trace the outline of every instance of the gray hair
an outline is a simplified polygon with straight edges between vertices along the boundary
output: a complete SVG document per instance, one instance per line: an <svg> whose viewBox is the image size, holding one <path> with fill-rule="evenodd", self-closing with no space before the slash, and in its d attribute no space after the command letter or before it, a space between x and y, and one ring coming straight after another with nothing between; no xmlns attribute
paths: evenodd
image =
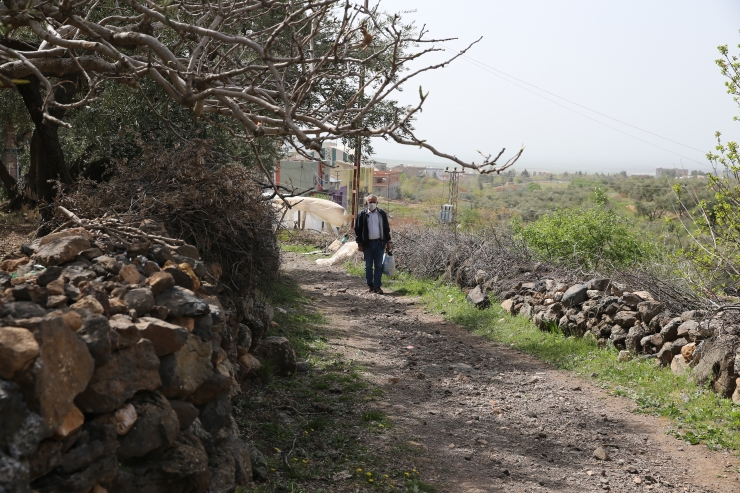
<svg viewBox="0 0 740 493"><path fill-rule="evenodd" d="M366 203L369 203L369 201L371 198L375 198L377 202L378 198L377 196L373 194L369 194L366 198Z"/></svg>

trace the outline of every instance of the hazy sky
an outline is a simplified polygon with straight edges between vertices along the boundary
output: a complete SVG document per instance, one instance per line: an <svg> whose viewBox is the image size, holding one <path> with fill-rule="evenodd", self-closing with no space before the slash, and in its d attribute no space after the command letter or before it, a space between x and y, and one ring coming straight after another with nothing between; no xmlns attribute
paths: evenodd
<svg viewBox="0 0 740 493"><path fill-rule="evenodd" d="M468 160L481 161L476 149L493 154L506 146L508 155L524 144L527 148L516 169L539 169L651 172L657 167L682 167L708 170L703 156L715 146L714 132L720 129L727 138L738 140L740 127L731 118L740 112L723 86L724 80L714 62L719 44L726 44L740 53L740 2L736 0L456 0L384 0L380 6L391 12L410 11L404 17L426 25L433 37L458 37L444 45L456 50L483 35L483 39L467 54L470 58L588 108L702 151L693 150L619 123L544 93L548 98L627 133L691 159L683 158L612 130L516 86L466 60L459 59L447 68L419 76L401 95L409 102L418 102L418 86L431 93L417 122L417 135L443 151ZM425 150L378 141L375 145L377 160L441 161ZM518 82L534 92L542 92ZM429 56L430 63L440 58Z"/></svg>

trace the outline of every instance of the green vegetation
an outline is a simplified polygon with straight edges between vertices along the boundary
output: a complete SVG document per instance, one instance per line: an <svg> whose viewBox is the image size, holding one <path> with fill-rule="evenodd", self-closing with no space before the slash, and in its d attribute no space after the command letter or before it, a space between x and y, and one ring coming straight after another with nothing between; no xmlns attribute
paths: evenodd
<svg viewBox="0 0 740 493"><path fill-rule="evenodd" d="M670 433L692 444L703 443L714 449L740 450L740 407L709 390L697 387L687 376L676 376L671 372L657 366L652 361L636 359L626 362L618 362L616 349L599 349L591 339L565 337L561 334L541 331L525 318L509 316L497 303L487 310L479 310L465 301L465 295L458 288L439 281L428 281L416 279L404 273L388 282L389 289L402 294L419 297L428 309L480 336L531 354L561 369L572 371L582 377L594 379L596 384L613 394L633 399L639 412L670 418L675 424Z"/></svg>

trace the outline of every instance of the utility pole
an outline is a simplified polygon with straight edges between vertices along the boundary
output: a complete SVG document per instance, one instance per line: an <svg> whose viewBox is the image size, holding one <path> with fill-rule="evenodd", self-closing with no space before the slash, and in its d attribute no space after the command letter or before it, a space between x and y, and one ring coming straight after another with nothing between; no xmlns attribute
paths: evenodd
<svg viewBox="0 0 740 493"><path fill-rule="evenodd" d="M463 173L462 168L459 172L457 166L450 171L449 167L445 169L445 173L450 174L449 187L449 199L448 203L452 206L452 217L450 223L456 231L456 221L458 197L458 187L459 175Z"/></svg>
<svg viewBox="0 0 740 493"><path fill-rule="evenodd" d="M352 220L351 222L353 229L354 227L359 208L359 194L361 167L361 145L362 137L358 135L356 138L355 153L354 174L352 188ZM358 106L361 110L364 97L365 69L364 63L360 72L359 89ZM368 4L369 0L365 0L364 5L365 12L369 12ZM359 120L359 128L362 128L362 117Z"/></svg>

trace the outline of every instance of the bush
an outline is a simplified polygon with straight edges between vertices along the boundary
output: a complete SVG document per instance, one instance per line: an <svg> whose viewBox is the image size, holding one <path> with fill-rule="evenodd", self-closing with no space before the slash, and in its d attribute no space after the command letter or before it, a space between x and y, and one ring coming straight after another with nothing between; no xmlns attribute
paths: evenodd
<svg viewBox="0 0 740 493"><path fill-rule="evenodd" d="M542 217L531 224L523 225L521 221L515 221L513 225L516 237L522 241L531 249L547 261L585 268L590 270L607 264L619 267L627 267L641 262L649 249L637 239L637 235L628 228L627 219L610 210L602 208L595 208L587 210L579 209L560 210Z"/></svg>

